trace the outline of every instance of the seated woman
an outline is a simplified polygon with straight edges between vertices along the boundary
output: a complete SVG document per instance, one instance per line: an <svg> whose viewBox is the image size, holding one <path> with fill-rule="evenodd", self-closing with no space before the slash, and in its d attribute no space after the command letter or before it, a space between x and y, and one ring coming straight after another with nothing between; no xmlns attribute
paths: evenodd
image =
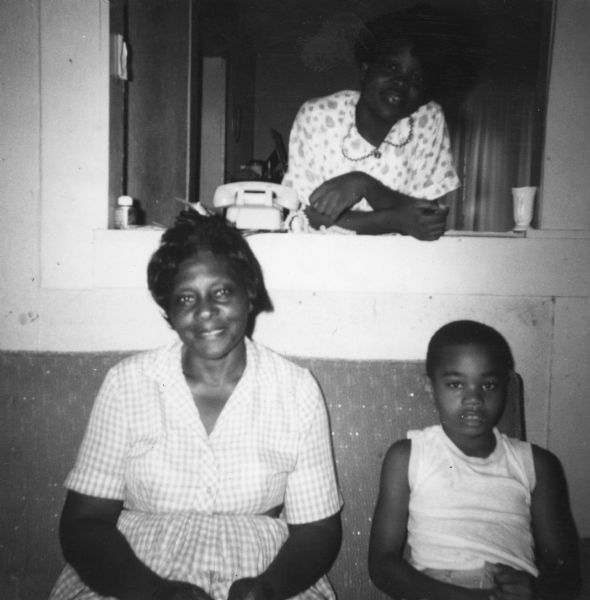
<svg viewBox="0 0 590 600"><path fill-rule="evenodd" d="M271 308L259 264L241 234L217 217L203 217L192 211L181 214L175 225L166 231L148 266L148 287L179 339L168 346L129 357L110 370L98 394L75 466L66 479L68 491L60 523L61 547L68 563L53 590L51 600L114 598L122 600L226 600L331 599L335 596L325 576L337 554L341 540L340 497L336 481L326 409L321 393L310 373L246 337L255 315Z"/></svg>
<svg viewBox="0 0 590 600"><path fill-rule="evenodd" d="M296 189L310 226L315 229L334 226L362 234L401 233L423 240L436 240L445 232L448 209L441 202L445 195L460 186L453 162L446 122L441 108L432 98L443 72L447 70L451 55L443 29L447 25L438 13L412 10L383 16L366 25L359 35L355 51L360 70L360 92L348 90L305 102L297 114L290 134L288 168L282 183Z"/></svg>

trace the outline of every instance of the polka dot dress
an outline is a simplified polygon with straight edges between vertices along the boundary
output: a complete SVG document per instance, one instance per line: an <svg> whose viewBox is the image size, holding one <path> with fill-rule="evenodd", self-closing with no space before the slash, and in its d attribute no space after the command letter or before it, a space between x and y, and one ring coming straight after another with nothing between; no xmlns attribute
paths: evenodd
<svg viewBox="0 0 590 600"><path fill-rule="evenodd" d="M433 200L459 187L460 183L453 164L447 127L441 107L436 102L430 102L422 106L410 116L397 122L389 132L385 140L377 150L359 134L355 124L355 108L359 98L359 92L348 90L305 102L297 113L290 135L288 171L283 180L283 184L294 188L302 205L309 205L309 195L322 183L336 176L355 171L362 171L374 177L395 191L421 199ZM372 210L364 198L352 208L356 210Z"/></svg>

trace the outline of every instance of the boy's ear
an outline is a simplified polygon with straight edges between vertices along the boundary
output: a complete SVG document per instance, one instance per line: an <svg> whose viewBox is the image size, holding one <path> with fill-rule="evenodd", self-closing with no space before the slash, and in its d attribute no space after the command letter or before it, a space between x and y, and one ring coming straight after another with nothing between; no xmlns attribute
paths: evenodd
<svg viewBox="0 0 590 600"><path fill-rule="evenodd" d="M433 393L433 387L432 382L429 376L425 373L424 372L422 376L424 384L424 385L427 391L431 394Z"/></svg>

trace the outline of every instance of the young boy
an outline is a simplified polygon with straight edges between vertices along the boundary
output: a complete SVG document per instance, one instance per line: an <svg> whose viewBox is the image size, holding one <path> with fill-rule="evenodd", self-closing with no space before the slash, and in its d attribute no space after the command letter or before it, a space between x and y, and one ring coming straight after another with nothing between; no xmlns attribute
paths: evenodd
<svg viewBox="0 0 590 600"><path fill-rule="evenodd" d="M392 598L410 600L563 600L574 598L580 579L577 533L569 505L566 482L559 460L546 449L503 435L496 428L505 406L507 380L514 366L511 351L505 339L491 327L472 321L455 321L439 329L429 343L426 366L441 424L407 434L409 439L397 441L389 449L383 463L379 494L372 525L369 553L370 576L375 585ZM409 559L403 558L406 542L409 550Z"/></svg>

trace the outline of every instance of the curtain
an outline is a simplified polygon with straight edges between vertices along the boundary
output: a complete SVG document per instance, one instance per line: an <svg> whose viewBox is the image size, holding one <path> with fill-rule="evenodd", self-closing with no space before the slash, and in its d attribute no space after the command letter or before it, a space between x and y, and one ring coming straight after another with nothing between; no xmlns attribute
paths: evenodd
<svg viewBox="0 0 590 600"><path fill-rule="evenodd" d="M538 186L538 159L540 155L539 111L535 86L531 86L521 83L500 84L491 80L479 84L471 91L462 107L450 124L453 151L462 185L449 199L451 209L449 220L449 229L481 231L509 231L513 226L511 187Z"/></svg>

